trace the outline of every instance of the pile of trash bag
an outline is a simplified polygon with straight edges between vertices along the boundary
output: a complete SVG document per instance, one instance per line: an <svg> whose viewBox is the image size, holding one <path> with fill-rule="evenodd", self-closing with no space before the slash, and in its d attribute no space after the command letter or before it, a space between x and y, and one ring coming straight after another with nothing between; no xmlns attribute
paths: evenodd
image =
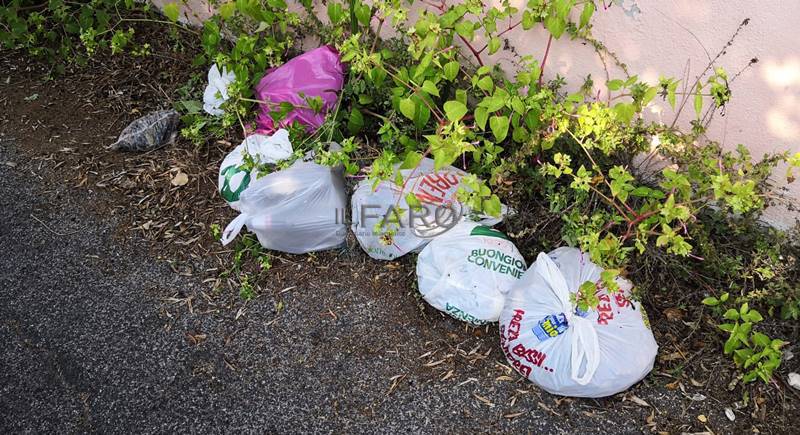
<svg viewBox="0 0 800 435"><path fill-rule="evenodd" d="M570 299L585 281L600 283L603 269L591 262L586 254L575 248L557 248L549 254L540 253L535 262L507 294L505 306L500 316L500 333L502 350L511 365L521 374L550 393L568 396L597 398L612 395L627 389L642 379L652 370L658 347L649 326L649 322L641 304L631 298L632 283L622 278L618 278L619 290L612 294L598 284L597 295L601 304L587 312L581 312L574 307Z"/></svg>
<svg viewBox="0 0 800 435"><path fill-rule="evenodd" d="M361 248L372 258L391 261L411 252L418 252L416 270L421 296L436 309L475 326L499 321L501 348L508 362L523 376L552 394L581 397L604 397L625 390L646 376L652 368L658 348L641 304L632 298L632 283L618 277L619 290L611 293L601 285L601 268L592 263L586 254L575 248L559 248L548 254L540 253L530 268L512 241L503 233L491 228L509 212L503 204L500 218L476 214L456 197L468 173L451 165L437 170L432 159L423 158L414 169L395 168L399 177L394 181L361 180L351 198L351 228ZM298 254L343 246L347 233L344 212L347 203L343 168L316 164L312 151L300 160L284 127L299 123L312 133L324 124L326 112L335 106L344 81L343 67L335 48L324 46L297 57L278 68L268 71L255 90L261 108L255 131L225 157L218 178L220 194L230 206L241 213L223 230L222 243L229 244L246 226L266 249ZM209 72L209 85L204 96L204 108L209 114L220 115L233 75L215 65ZM585 281L595 282L599 306L582 312L572 304L579 289Z"/></svg>
<svg viewBox="0 0 800 435"><path fill-rule="evenodd" d="M522 276L526 269L526 262L512 241L501 232L473 222L461 222L429 243L418 256L416 270L420 294L429 304L457 319L476 325L481 325L498 320L505 303L505 295Z"/></svg>

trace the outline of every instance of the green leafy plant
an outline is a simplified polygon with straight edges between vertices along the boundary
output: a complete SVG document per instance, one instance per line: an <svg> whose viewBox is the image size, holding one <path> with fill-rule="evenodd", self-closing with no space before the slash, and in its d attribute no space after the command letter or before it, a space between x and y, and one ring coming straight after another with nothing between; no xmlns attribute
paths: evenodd
<svg viewBox="0 0 800 435"><path fill-rule="evenodd" d="M779 339L772 339L764 333L754 330L753 326L762 321L763 317L757 310L751 309L746 301L738 308L729 308L723 313L723 318L731 322L718 325L719 329L729 334L724 346L725 355L731 355L736 365L744 370L742 381L746 383L759 379L769 382L775 369L779 367L781 363L782 353L781 349L786 343ZM720 307L728 301L729 293L723 293L718 300L716 297L709 297L703 300L703 304L712 307Z"/></svg>

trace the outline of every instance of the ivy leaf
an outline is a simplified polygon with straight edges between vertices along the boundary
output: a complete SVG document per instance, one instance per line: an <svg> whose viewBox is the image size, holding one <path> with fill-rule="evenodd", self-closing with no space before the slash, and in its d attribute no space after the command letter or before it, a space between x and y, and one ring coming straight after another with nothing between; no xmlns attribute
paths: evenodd
<svg viewBox="0 0 800 435"><path fill-rule="evenodd" d="M592 16L595 11L595 5L591 0L584 4L584 8L581 14L579 24L579 28L583 28L587 26Z"/></svg>
<svg viewBox="0 0 800 435"><path fill-rule="evenodd" d="M501 46L501 42L500 38L496 37L492 37L489 42L488 45L488 54L491 55L497 52Z"/></svg>
<svg viewBox="0 0 800 435"><path fill-rule="evenodd" d="M467 108L465 104L459 101L452 100L447 102L443 105L447 118L452 122L456 122L460 120L467 112Z"/></svg>
<svg viewBox="0 0 800 435"><path fill-rule="evenodd" d="M164 14L170 21L175 22L178 20L179 14L179 6L175 3L169 3L164 5L163 10Z"/></svg>
<svg viewBox="0 0 800 435"><path fill-rule="evenodd" d="M495 138L498 143L503 141L507 136L508 131L509 127L509 118L506 116L492 116L489 121L490 127Z"/></svg>
<svg viewBox="0 0 800 435"><path fill-rule="evenodd" d="M444 65L443 71L444 75L447 80L452 81L457 77L460 67L459 63L455 61L451 61Z"/></svg>
<svg viewBox="0 0 800 435"><path fill-rule="evenodd" d="M425 80L425 81L422 86L422 90L432 95L439 96L439 92L436 86L433 82L429 80Z"/></svg>
<svg viewBox="0 0 800 435"><path fill-rule="evenodd" d="M399 105L401 113L409 119L413 120L416 112L416 104L409 98L405 98L399 101Z"/></svg>

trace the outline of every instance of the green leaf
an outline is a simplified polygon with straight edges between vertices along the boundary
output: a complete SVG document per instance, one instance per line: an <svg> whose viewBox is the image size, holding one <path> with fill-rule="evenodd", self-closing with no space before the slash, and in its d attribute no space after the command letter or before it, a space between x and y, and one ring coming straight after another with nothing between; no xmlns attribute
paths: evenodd
<svg viewBox="0 0 800 435"><path fill-rule="evenodd" d="M494 84L492 79L491 77L487 75L488 76L483 76L478 82L477 84L479 88L487 92L491 93L494 88Z"/></svg>
<svg viewBox="0 0 800 435"><path fill-rule="evenodd" d="M452 81L457 77L460 67L459 63L455 61L451 61L444 65L443 71L444 75L447 80Z"/></svg>
<svg viewBox="0 0 800 435"><path fill-rule="evenodd" d="M467 108L465 104L459 101L452 100L446 102L443 106L447 117L451 122L455 122L461 119L467 112Z"/></svg>
<svg viewBox="0 0 800 435"><path fill-rule="evenodd" d="M754 344L759 346L762 347L766 347L770 346L771 341L769 337L763 333L757 332L751 336L751 338Z"/></svg>
<svg viewBox="0 0 800 435"><path fill-rule="evenodd" d="M530 11L526 9L523 14L522 21L522 26L524 30L528 30L532 28L534 25L536 21L534 16Z"/></svg>
<svg viewBox="0 0 800 435"><path fill-rule="evenodd" d="M545 22L545 26L555 39L559 39L564 32L566 28L566 20L561 18L555 14L551 14L546 17Z"/></svg>
<svg viewBox="0 0 800 435"><path fill-rule="evenodd" d="M747 320L754 323L761 322L763 319L763 317L758 311L754 310L750 310L747 314Z"/></svg>
<svg viewBox="0 0 800 435"><path fill-rule="evenodd" d="M439 96L439 92L436 86L433 82L429 80L425 80L425 81L422 86L422 90L430 94L438 97Z"/></svg>
<svg viewBox="0 0 800 435"><path fill-rule="evenodd" d="M400 100L399 105L401 113L406 117L413 120L416 112L416 104L409 98L405 98Z"/></svg>
<svg viewBox="0 0 800 435"><path fill-rule="evenodd" d="M484 107L477 107L474 112L476 126L478 126L481 130L485 130L487 119L488 121L488 110Z"/></svg>
<svg viewBox="0 0 800 435"><path fill-rule="evenodd" d="M508 132L509 126L509 118L506 116L492 116L489 120L490 127L495 138L497 143L502 142L506 137Z"/></svg>
<svg viewBox="0 0 800 435"><path fill-rule="evenodd" d="M344 9L341 3L331 1L328 4L327 9L327 13L330 20L333 25L337 24L342 21L345 15Z"/></svg>
<svg viewBox="0 0 800 435"><path fill-rule="evenodd" d="M492 37L489 42L488 45L488 54L491 55L497 52L501 46L501 42L500 38L496 37Z"/></svg>
<svg viewBox="0 0 800 435"><path fill-rule="evenodd" d="M739 348L740 344L739 340L732 336L725 342L724 347L724 353L727 355L734 351L735 349Z"/></svg>
<svg viewBox="0 0 800 435"><path fill-rule="evenodd" d="M484 107L490 112L494 112L501 109L505 106L505 99L499 96L495 95L496 96L486 97L478 105Z"/></svg>
<svg viewBox="0 0 800 435"><path fill-rule="evenodd" d="M412 169L416 167L422 159L424 157L419 152L411 151L407 153L405 158L400 167L400 169Z"/></svg>
<svg viewBox="0 0 800 435"><path fill-rule="evenodd" d="M616 91L620 89L621 89L624 84L624 81L620 79L615 79L607 82L607 86L610 91Z"/></svg>
<svg viewBox="0 0 800 435"><path fill-rule="evenodd" d="M669 103L672 109L675 109L676 99L676 92L679 81L676 81L667 86L667 100Z"/></svg>
<svg viewBox="0 0 800 435"><path fill-rule="evenodd" d="M355 15L359 23L364 26L368 25L372 15L371 9L368 5L361 3L355 7Z"/></svg>
<svg viewBox="0 0 800 435"><path fill-rule="evenodd" d="M721 302L715 297L708 297L704 299L703 298L702 302L704 305L711 306L716 306Z"/></svg>
<svg viewBox="0 0 800 435"><path fill-rule="evenodd" d="M734 309L728 309L723 316L726 319L731 320L735 320L733 321L739 320L740 316L738 311Z"/></svg>
<svg viewBox="0 0 800 435"><path fill-rule="evenodd" d="M348 125L347 123L348 130L351 135L355 135L363 128L364 124L364 120L363 116L359 110L355 106L351 110L348 120Z"/></svg>
<svg viewBox="0 0 800 435"><path fill-rule="evenodd" d="M697 118L700 118L702 112L703 102L702 96L701 94L702 88L702 84L698 83L695 94L694 101L694 107L696 114Z"/></svg>
<svg viewBox="0 0 800 435"><path fill-rule="evenodd" d="M635 113L635 108L633 104L629 103L617 103L613 108L615 114L618 120L622 122L627 124L631 122Z"/></svg>
<svg viewBox="0 0 800 435"><path fill-rule="evenodd" d="M497 195L493 194L488 200L484 200L482 204L483 206L483 212L491 216L495 217L499 217L501 212L501 203Z"/></svg>
<svg viewBox="0 0 800 435"><path fill-rule="evenodd" d="M729 323L726 323L718 325L719 329L720 329L726 332L732 332L735 326L734 324Z"/></svg>
<svg viewBox="0 0 800 435"><path fill-rule="evenodd" d="M229 2L224 4L219 7L219 13L221 17L225 20L229 19L233 14L235 10L235 2L231 1Z"/></svg>
<svg viewBox="0 0 800 435"><path fill-rule="evenodd" d="M454 27L455 30L458 35L470 41L473 39L474 33L474 23L467 20L463 20L456 23Z"/></svg>
<svg viewBox="0 0 800 435"><path fill-rule="evenodd" d="M641 102L642 106L646 105L657 95L658 89L657 87L649 87L646 92L645 92Z"/></svg>
<svg viewBox="0 0 800 435"><path fill-rule="evenodd" d="M579 28L583 28L587 26L592 16L595 11L595 6L592 1L588 1L585 5L580 17L579 24Z"/></svg>
<svg viewBox="0 0 800 435"><path fill-rule="evenodd" d="M163 10L164 15L171 21L176 22L178 19L180 10L177 3L168 3L164 5Z"/></svg>
<svg viewBox="0 0 800 435"><path fill-rule="evenodd" d="M430 118L430 109L424 103L420 102L421 103L416 104L416 113L414 119L414 123L417 130L422 130L425 126Z"/></svg>

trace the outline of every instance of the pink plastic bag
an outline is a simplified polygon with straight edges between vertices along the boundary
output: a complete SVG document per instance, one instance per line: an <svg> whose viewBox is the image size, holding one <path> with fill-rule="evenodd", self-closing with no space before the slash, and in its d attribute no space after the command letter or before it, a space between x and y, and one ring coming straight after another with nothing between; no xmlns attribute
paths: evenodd
<svg viewBox="0 0 800 435"><path fill-rule="evenodd" d="M296 121L306 125L309 132L313 132L323 124L327 112L335 106L338 97L337 93L342 89L344 78L343 68L338 52L331 46L322 46L294 58L283 65L267 73L255 88L256 98L271 104L261 104L261 111L256 121L258 131L270 134L279 128L288 126ZM317 113L307 108L298 108L291 111L276 125L269 113L280 110L280 102L288 102L296 106L309 106L306 100L319 96L323 101L323 110Z"/></svg>

